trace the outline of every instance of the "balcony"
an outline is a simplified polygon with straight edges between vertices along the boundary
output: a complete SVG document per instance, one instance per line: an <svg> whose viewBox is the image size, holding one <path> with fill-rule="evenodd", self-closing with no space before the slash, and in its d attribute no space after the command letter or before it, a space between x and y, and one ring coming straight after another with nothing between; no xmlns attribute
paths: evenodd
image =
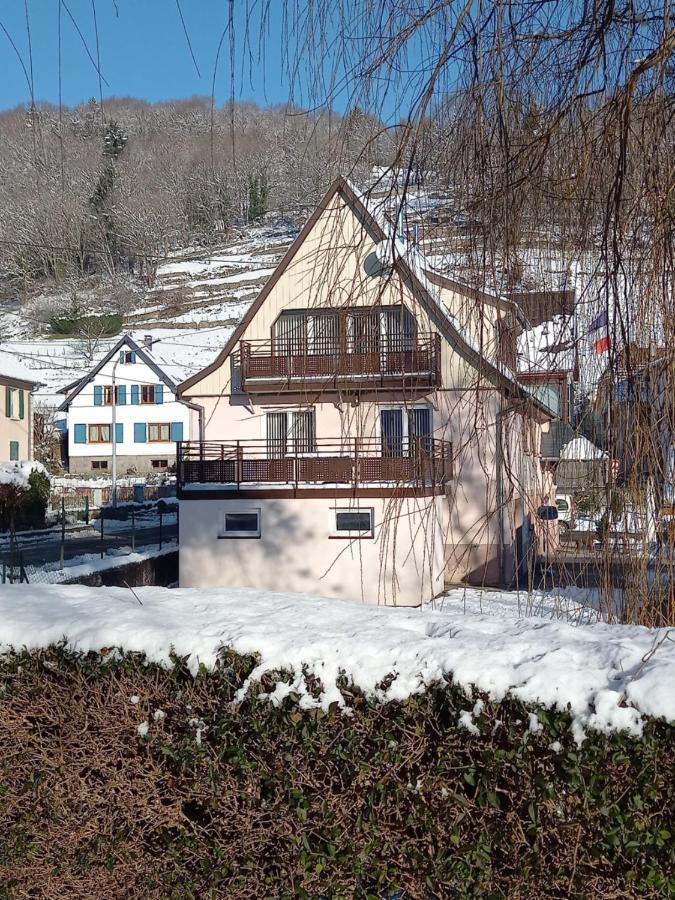
<svg viewBox="0 0 675 900"><path fill-rule="evenodd" d="M452 443L425 436L424 438L410 440L400 447L383 449L381 440L367 438L321 439L314 441L312 452L275 453L266 440L215 442L183 442L178 444L177 463L178 490L193 485L202 488L219 486L234 489L268 486L307 487L346 486L351 489L376 486L438 492L452 477Z"/></svg>
<svg viewBox="0 0 675 900"><path fill-rule="evenodd" d="M382 337L380 346L360 347L339 347L333 342L314 342L311 347L301 342L267 340L241 341L239 355L242 389L248 393L259 393L285 391L301 391L314 388L362 391L366 390L419 391L440 386L440 336L436 333L420 333L415 336Z"/></svg>

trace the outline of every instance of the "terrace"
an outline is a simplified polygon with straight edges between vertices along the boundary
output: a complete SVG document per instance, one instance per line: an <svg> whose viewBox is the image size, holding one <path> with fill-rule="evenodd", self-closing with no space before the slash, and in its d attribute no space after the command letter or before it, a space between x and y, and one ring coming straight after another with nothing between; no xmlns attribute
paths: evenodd
<svg viewBox="0 0 675 900"><path fill-rule="evenodd" d="M222 487L237 490L266 486L285 487L347 487L351 489L370 487L404 488L409 491L438 492L452 477L452 443L430 437L408 440L397 446L383 446L382 440L365 438L315 439L310 450L282 452L267 440L208 442L191 441L178 443L177 476L179 489Z"/></svg>

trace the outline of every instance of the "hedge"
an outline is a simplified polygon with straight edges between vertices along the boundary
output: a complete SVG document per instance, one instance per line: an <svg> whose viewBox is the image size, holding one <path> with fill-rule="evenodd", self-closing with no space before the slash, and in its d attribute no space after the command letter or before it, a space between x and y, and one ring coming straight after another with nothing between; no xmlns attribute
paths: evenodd
<svg viewBox="0 0 675 900"><path fill-rule="evenodd" d="M512 700L476 705L478 736L459 723L461 713L472 709L476 700L450 682L404 702L376 705L345 683L342 688L353 712L301 710L292 692L277 709L256 694L237 705L234 695L257 661L225 652L217 669L193 678L180 658L171 671L150 664L136 654L77 655L59 646L40 653L11 653L0 658L0 897L325 898L582 898L665 897L675 895L675 845L672 838L675 773L672 727L662 722L648 722L642 739L591 734L579 749L571 738L569 714L534 708Z"/></svg>

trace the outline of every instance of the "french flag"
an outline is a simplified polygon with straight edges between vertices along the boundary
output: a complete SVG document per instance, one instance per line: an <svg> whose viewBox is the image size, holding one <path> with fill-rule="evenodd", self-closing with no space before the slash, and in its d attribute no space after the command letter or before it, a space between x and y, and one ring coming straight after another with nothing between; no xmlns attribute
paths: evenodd
<svg viewBox="0 0 675 900"><path fill-rule="evenodd" d="M609 333L609 322L607 312L603 312L592 321L588 330L588 334L591 338L595 352L599 354L609 351L611 344L611 339Z"/></svg>

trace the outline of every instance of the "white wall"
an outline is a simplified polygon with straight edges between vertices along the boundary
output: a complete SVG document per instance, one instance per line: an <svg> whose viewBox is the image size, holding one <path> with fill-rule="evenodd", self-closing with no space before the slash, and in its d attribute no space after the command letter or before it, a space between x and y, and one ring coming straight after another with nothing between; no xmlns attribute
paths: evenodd
<svg viewBox="0 0 675 900"><path fill-rule="evenodd" d="M190 434L191 422L191 409L177 400L165 383L163 387L163 402L159 404L131 404L131 385L158 385L160 380L155 372L137 357L137 362L126 364L118 363L115 374L117 385L124 385L126 389L126 404L116 406L116 421L123 424L123 441L117 443L117 454L121 456L137 456L175 458L175 442L135 442L134 437L134 423L183 423L183 439L199 436ZM114 357L96 375L71 402L67 414L69 456L73 458L110 456L113 444L75 443L75 424L107 424L112 422L112 407L105 405L95 406L95 386L112 385Z"/></svg>
<svg viewBox="0 0 675 900"><path fill-rule="evenodd" d="M247 587L262 590L298 592L378 604L413 606L429 600L442 591L444 572L443 548L447 505L442 497L423 497L404 499L366 498L351 502L351 508L374 508L375 538L356 540L331 538L335 507L350 507L350 500L325 497L274 499L180 499L180 587ZM261 509L261 538L221 539L223 512L255 509Z"/></svg>

